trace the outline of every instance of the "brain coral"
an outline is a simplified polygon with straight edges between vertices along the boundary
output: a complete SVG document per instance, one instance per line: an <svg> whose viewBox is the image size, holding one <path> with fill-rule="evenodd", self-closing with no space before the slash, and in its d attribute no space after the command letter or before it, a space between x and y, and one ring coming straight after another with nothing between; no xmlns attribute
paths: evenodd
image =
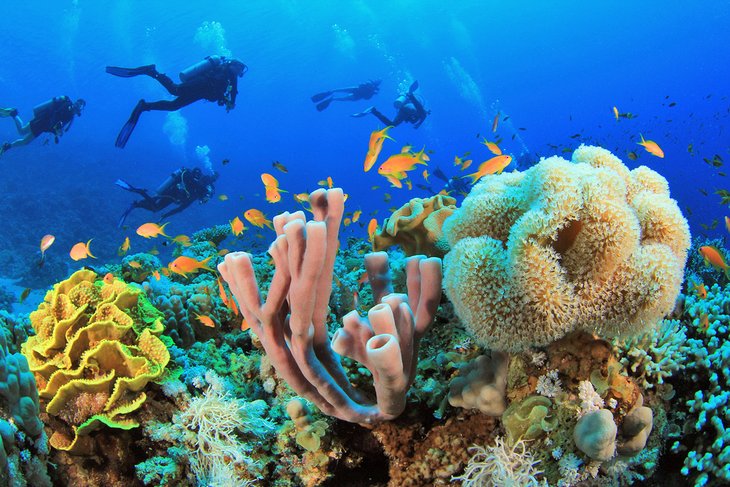
<svg viewBox="0 0 730 487"><path fill-rule="evenodd" d="M31 313L30 319L36 333L23 344L22 351L36 380L42 405L46 413L55 418L53 425L54 432L49 441L53 447L78 453L90 452L91 444L88 434L104 425L127 430L138 425L130 415L146 401L144 389L149 382L160 378L170 358L166 344L158 337L163 329L159 312L152 307L141 292L116 279L110 282L97 280L94 271L80 270L48 292L37 310Z"/></svg>
<svg viewBox="0 0 730 487"><path fill-rule="evenodd" d="M444 223L444 233L452 247L445 259L444 287L459 316L483 343L495 349L519 351L531 346L543 346L576 329L583 329L604 336L628 335L655 326L663 316L671 311L679 291L690 240L688 225L674 200L669 197L668 184L662 176L643 166L630 171L610 152L599 147L581 146L574 152L572 163L556 156L546 159L526 171L484 177L472 190L459 209Z"/></svg>

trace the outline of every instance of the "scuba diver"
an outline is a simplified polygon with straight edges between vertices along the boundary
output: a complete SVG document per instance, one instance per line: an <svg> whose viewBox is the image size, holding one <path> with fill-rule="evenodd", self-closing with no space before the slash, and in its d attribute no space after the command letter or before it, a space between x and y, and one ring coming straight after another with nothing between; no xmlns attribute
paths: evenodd
<svg viewBox="0 0 730 487"><path fill-rule="evenodd" d="M158 188L152 197L147 190L134 187L119 178L115 184L126 190L140 195L143 199L134 201L121 217L118 223L118 228L123 225L128 215L136 208L142 208L152 212L158 212L173 204L178 206L162 215L163 219L178 213L190 206L195 200L200 200L200 204L206 203L215 192L214 183L218 177L218 173L214 172L209 175L203 173L200 168L191 169L181 168L173 172Z"/></svg>
<svg viewBox="0 0 730 487"><path fill-rule="evenodd" d="M317 111L322 111L326 109L332 101L355 101L363 99L370 99L379 91L379 87L382 80L371 80L357 86L337 89L332 90L316 94L311 97L312 102L317 103L316 107ZM337 93L345 93L345 96L333 96Z"/></svg>
<svg viewBox="0 0 730 487"><path fill-rule="evenodd" d="M59 137L69 130L75 115L79 117L86 103L82 98L73 103L68 96L58 96L36 106L33 110L34 117L25 125L20 118L16 108L8 108L0 109L0 117L13 117L18 132L22 137L12 142L5 142L0 148L0 156L11 148L26 145L43 133L53 134L55 143L59 143Z"/></svg>
<svg viewBox="0 0 730 487"><path fill-rule="evenodd" d="M389 119L374 107L370 107L363 112L352 114L351 117L362 117L368 114L372 114L378 118L381 122L387 126L396 126L404 122L411 123L417 129L423 123L430 112L425 109L422 103L413 93L418 87L418 81L414 81L410 87L407 93L400 95L394 102L394 106L397 110L396 117L392 120Z"/></svg>
<svg viewBox="0 0 730 487"><path fill-rule="evenodd" d="M127 68L110 66L106 66L106 72L115 76L128 78L143 75L147 75L155 79L172 95L177 97L172 100L164 100L153 102L147 102L143 99L138 102L131 114L129 119L119 133L115 143L116 147L124 148L137 123L142 112L155 110L164 111L175 111L201 99L217 102L219 106L225 106L227 111L234 109L237 92L237 78L241 77L249 70L244 63L237 59L213 55L182 71L179 75L181 83L176 83L168 76L156 70L156 65L147 65L135 68Z"/></svg>

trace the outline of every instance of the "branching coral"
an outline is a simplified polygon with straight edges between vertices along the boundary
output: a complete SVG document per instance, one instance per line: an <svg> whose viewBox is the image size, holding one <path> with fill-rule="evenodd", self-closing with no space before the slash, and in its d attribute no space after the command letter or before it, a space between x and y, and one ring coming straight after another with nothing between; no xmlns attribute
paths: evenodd
<svg viewBox="0 0 730 487"><path fill-rule="evenodd" d="M444 224L444 232L452 248L445 258L445 290L460 317L482 343L499 350L520 351L534 345L545 345L576 329L584 329L605 336L632 334L656 325L663 316L672 310L680 285L690 239L688 226L675 201L670 198L667 181L644 166L630 171L611 153L601 148L582 146L574 152L572 163L554 156L525 171L485 177L472 190L461 206Z"/></svg>

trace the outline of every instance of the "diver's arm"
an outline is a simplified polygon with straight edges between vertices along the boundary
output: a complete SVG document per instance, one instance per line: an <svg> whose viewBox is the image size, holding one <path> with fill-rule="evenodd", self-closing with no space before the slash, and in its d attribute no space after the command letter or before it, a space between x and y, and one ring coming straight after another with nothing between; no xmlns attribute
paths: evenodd
<svg viewBox="0 0 730 487"><path fill-rule="evenodd" d="M237 87L237 76L234 75L230 81L230 91L228 97L227 110L231 110L231 109L235 108L235 103L238 92Z"/></svg>

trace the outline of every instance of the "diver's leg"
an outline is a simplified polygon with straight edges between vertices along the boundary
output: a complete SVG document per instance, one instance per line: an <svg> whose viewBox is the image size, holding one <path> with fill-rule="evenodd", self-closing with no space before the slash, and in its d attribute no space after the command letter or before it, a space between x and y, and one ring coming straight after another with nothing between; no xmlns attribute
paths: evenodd
<svg viewBox="0 0 730 487"><path fill-rule="evenodd" d="M163 73L159 73L155 72L155 74L150 76L157 80L171 95L177 96L179 93L179 84L175 83L170 77Z"/></svg>
<svg viewBox="0 0 730 487"><path fill-rule="evenodd" d="M15 147L26 145L36 138L34 134L28 133L25 137L17 139L12 142L5 142L0 148L0 156L4 154L8 150Z"/></svg>
<svg viewBox="0 0 730 487"><path fill-rule="evenodd" d="M163 100L151 103L147 103L147 107L146 110L165 111L175 111L192 103L198 100L200 98L178 97L173 100Z"/></svg>
<svg viewBox="0 0 730 487"><path fill-rule="evenodd" d="M24 124L21 119L17 116L13 119L15 124L17 132L21 135L25 136L31 132L30 123Z"/></svg>
<svg viewBox="0 0 730 487"><path fill-rule="evenodd" d="M372 108L369 113L370 113L380 120L384 125L389 126L397 126L402 121L398 121L397 117L396 120L392 121L389 119L375 108Z"/></svg>

